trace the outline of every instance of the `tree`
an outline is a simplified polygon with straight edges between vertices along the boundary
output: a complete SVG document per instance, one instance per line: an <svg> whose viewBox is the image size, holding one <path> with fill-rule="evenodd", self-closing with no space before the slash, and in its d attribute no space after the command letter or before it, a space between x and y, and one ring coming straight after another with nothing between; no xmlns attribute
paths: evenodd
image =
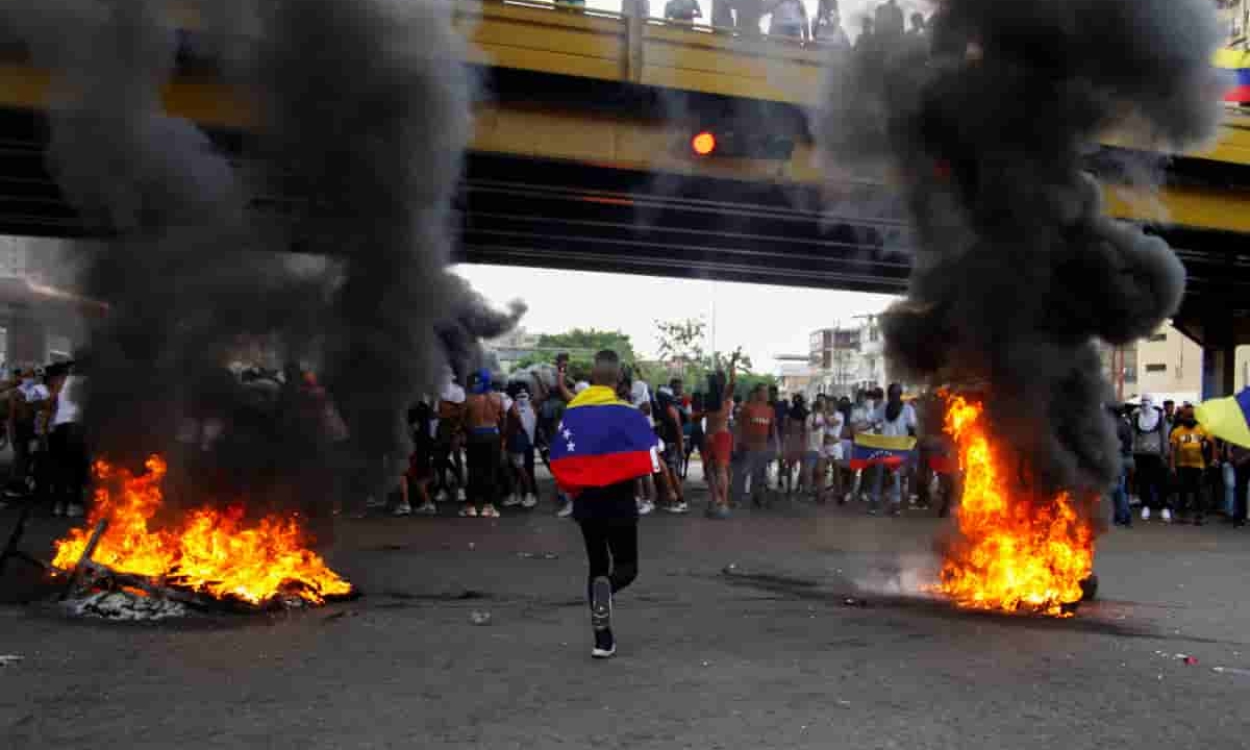
<svg viewBox="0 0 1250 750"><path fill-rule="evenodd" d="M542 334L535 349L517 362L514 368L521 369L535 365L552 365L559 353L569 353L568 376L576 381L588 379L593 366L594 355L601 350L610 349L616 352L624 364L633 366L636 357L630 337L620 331L605 331L592 328L588 329L575 328L567 332L556 334Z"/></svg>
<svg viewBox="0 0 1250 750"><path fill-rule="evenodd" d="M658 351L661 361L702 364L705 353L704 346L707 323L701 319L687 319L676 321L656 321L659 347Z"/></svg>
<svg viewBox="0 0 1250 750"><path fill-rule="evenodd" d="M617 353L623 363L632 363L635 359L635 354L630 337L620 331L605 331L592 328L586 329L575 328L567 332L559 334L546 334L539 336L538 347L543 350L551 350L555 353L564 352L583 354L589 359L597 352L606 349L611 349Z"/></svg>

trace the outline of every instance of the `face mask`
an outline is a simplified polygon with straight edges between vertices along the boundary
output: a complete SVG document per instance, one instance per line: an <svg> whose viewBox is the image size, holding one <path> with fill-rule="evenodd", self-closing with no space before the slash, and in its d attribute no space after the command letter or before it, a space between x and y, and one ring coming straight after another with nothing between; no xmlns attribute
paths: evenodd
<svg viewBox="0 0 1250 750"><path fill-rule="evenodd" d="M1196 419L1192 418L1187 418L1181 421L1185 426L1190 428L1195 427L1197 423Z"/></svg>

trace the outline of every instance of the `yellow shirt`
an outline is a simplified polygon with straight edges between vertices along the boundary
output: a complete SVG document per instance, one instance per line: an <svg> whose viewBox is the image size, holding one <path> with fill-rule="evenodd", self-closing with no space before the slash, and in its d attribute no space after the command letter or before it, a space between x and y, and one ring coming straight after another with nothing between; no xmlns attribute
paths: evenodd
<svg viewBox="0 0 1250 750"><path fill-rule="evenodd" d="M1176 427L1171 434L1170 442L1175 456L1175 463L1176 467L1199 468L1205 468L1205 461L1203 453L1204 441L1210 441L1210 436L1200 424L1192 428L1181 425Z"/></svg>

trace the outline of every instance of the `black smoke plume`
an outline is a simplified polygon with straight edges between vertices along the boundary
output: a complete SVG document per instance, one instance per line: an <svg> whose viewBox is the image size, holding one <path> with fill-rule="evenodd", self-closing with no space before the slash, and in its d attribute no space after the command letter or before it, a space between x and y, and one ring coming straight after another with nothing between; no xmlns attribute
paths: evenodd
<svg viewBox="0 0 1250 750"><path fill-rule="evenodd" d="M918 237L909 292L883 319L888 358L897 373L910 378L985 387L988 417L996 434L1025 457L1042 489L1105 487L1119 472L1116 433L1100 405L1111 398L1094 341L1123 345L1149 333L1179 308L1185 271L1166 243L1137 226L1103 216L1100 184L1082 166L1102 135L1114 131L1132 136L1147 149L1176 150L1211 137L1218 123L1222 82L1209 63L1219 38L1211 4L1204 0L949 0L939 5L929 39L880 40L859 46L852 59L831 74L817 131L833 163L874 171L903 190Z"/></svg>
<svg viewBox="0 0 1250 750"><path fill-rule="evenodd" d="M209 54L255 109L259 124L244 138L247 170L225 157L195 124L165 115L161 89L174 77L180 44L169 4L160 0L22 0L7 9L5 21L25 39L36 65L53 72L48 167L65 194L85 218L114 237L92 256L83 291L109 304L110 314L92 331L87 423L99 453L128 461L173 447L177 437L208 452L196 459L211 464L229 492L281 486L311 466L328 467L331 452L356 469L407 453L403 414L415 398L434 391L445 365L464 370L481 358L476 339L506 332L525 310L519 303L506 313L495 311L446 269L452 240L450 205L471 123L472 86L448 4L431 0L240 0L206 4L200 51ZM257 348L289 365L285 391L298 390L296 364L315 370L347 427L345 440L326 436L319 418L279 394L265 400L226 374L229 361Z"/></svg>

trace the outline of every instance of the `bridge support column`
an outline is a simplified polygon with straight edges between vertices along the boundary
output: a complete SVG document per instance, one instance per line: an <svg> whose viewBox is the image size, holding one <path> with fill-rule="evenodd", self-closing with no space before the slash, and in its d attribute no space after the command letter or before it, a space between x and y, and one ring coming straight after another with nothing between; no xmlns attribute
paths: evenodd
<svg viewBox="0 0 1250 750"><path fill-rule="evenodd" d="M1233 331L1233 322L1230 311L1231 307L1216 307L1207 310L1203 324L1203 337L1202 400L1234 395L1236 371L1236 347Z"/></svg>

